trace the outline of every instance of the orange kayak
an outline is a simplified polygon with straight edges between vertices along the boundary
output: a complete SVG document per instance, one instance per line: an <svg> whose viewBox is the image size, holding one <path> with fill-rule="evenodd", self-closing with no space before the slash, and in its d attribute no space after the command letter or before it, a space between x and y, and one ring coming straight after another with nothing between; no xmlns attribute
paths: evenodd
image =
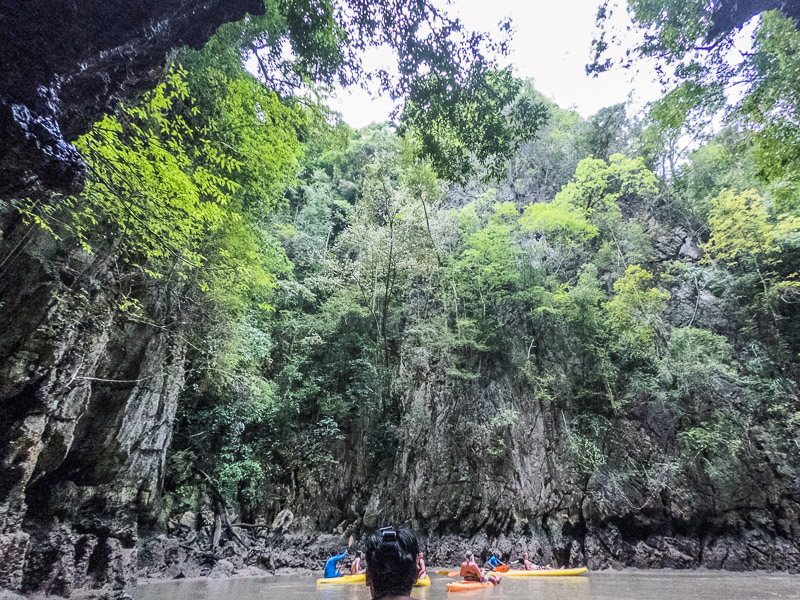
<svg viewBox="0 0 800 600"><path fill-rule="evenodd" d="M509 571L509 566L507 565L500 565L493 569L493 572L505 573Z"/></svg>
<svg viewBox="0 0 800 600"><path fill-rule="evenodd" d="M493 584L489 582L462 581L451 582L447 584L447 592L459 592L477 590L489 587L493 587Z"/></svg>

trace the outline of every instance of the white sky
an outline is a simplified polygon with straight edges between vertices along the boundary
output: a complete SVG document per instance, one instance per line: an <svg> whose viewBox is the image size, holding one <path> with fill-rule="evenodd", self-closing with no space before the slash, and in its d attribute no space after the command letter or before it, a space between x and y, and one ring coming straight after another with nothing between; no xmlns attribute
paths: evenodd
<svg viewBox="0 0 800 600"><path fill-rule="evenodd" d="M532 79L537 90L553 100L561 107L575 109L583 116L589 116L601 108L631 99L635 108L660 96L660 88L654 76L642 71L639 75L623 69L614 69L594 79L585 74L585 65L589 60L591 42L594 36L596 11L601 0L453 0L447 12L460 18L469 29L493 32L502 19L510 17L515 31L506 63L512 64L517 76ZM361 127L373 122L386 120L393 107L387 96L375 97L358 88L340 91L329 101L332 108L341 112L345 121L352 126ZM375 49L365 60L366 66L386 65L390 57L386 53Z"/></svg>

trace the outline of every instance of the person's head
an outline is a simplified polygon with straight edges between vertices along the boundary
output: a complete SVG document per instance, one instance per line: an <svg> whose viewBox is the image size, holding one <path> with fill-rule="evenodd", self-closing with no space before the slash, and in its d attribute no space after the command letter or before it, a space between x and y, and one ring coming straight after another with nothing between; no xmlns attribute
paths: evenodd
<svg viewBox="0 0 800 600"><path fill-rule="evenodd" d="M403 596L409 596L417 575L416 558L419 553L419 545L416 537L410 530L403 528L396 529L387 527L379 530L369 537L366 544L367 584L370 588L373 599L394 595Z"/></svg>
<svg viewBox="0 0 800 600"><path fill-rule="evenodd" d="M528 559L529 557L529 553L524 551L523 556L524 559Z"/></svg>
<svg viewBox="0 0 800 600"><path fill-rule="evenodd" d="M472 552L473 551L468 550L465 554L465 559L470 562L471 562L474 560L474 556Z"/></svg>

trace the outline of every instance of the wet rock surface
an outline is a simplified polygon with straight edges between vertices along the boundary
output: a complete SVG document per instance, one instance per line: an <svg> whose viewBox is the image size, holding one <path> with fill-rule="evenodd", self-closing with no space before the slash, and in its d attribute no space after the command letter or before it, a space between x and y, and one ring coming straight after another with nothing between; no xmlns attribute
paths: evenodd
<svg viewBox="0 0 800 600"><path fill-rule="evenodd" d="M171 332L128 320L115 309L113 290L123 283L103 259L60 249L49 235L31 234L13 210L0 214L0 242L5 260L0 283L0 402L5 420L0 436L0 588L65 597L86 586L117 595L134 582L137 562L138 512L156 503L183 373L184 343ZM118 2L34 0L30 2L0 1L0 150L0 198L35 196L42 205L53 201L52 192L75 193L83 187L86 166L71 143L122 98L132 98L162 81L168 51L186 45L201 47L221 24L265 10L261 0L164 1ZM161 322L177 309L162 291L135 290L153 324ZM68 302L78 281L84 302Z"/></svg>
<svg viewBox="0 0 800 600"><path fill-rule="evenodd" d="M162 76L167 52L183 45L201 47L221 24L243 18L246 13L262 14L265 6L258 0L143 0L136 2L81 0L66 3L56 0L33 0L26 2L3 0L0 4L0 29L5 33L0 39L0 182L0 197L18 194L37 179L46 189L68 192L79 190L85 178L85 165L70 142L83 133L103 114L112 110L119 99L154 87Z"/></svg>
<svg viewBox="0 0 800 600"><path fill-rule="evenodd" d="M687 569L704 568L740 571L752 570L800 572L796 546L785 540L774 539L760 545L730 537L709 538L704 541L689 537L652 535L635 543L624 541L617 527L611 527L569 541L567 555L538 535L511 534L494 537L482 533L468 538L455 535L421 535L421 548L429 565L454 566L461 562L467 549L471 549L479 560L486 560L492 552L506 562L518 560L527 551L535 564L567 567L588 566L590 570L619 569L628 567L664 569ZM349 536L323 533L266 534L253 540L250 549L228 545L217 549L216 555L190 548L179 538L164 535L142 541L140 552L139 576L144 578L169 579L204 576L219 578L257 573L308 572L320 573L327 559L348 547ZM355 538L348 557L340 563L340 568L346 568L363 542L363 538ZM780 554L788 558L781 561ZM760 537L755 533L748 537Z"/></svg>

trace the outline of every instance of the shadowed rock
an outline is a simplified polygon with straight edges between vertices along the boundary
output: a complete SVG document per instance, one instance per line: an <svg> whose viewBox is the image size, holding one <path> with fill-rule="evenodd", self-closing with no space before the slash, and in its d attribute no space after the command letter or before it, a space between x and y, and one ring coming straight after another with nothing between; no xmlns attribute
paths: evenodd
<svg viewBox="0 0 800 600"><path fill-rule="evenodd" d="M40 182L45 188L70 193L80 190L84 184L86 167L71 143L105 113L112 111L118 100L154 87L162 79L167 52L182 46L201 47L221 24L243 18L246 13L259 14L265 9L262 0L140 0L136 2L89 0L32 0L28 1L0 0L0 114L0 196L8 197L23 194L33 182Z"/></svg>

